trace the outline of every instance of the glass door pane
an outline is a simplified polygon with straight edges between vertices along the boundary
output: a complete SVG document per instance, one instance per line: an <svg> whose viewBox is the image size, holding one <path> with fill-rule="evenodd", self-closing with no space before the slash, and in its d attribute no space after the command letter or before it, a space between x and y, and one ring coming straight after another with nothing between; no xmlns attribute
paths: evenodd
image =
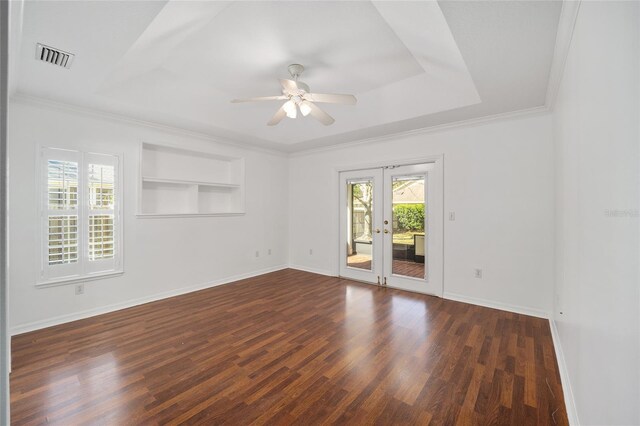
<svg viewBox="0 0 640 426"><path fill-rule="evenodd" d="M351 279L373 283L380 283L383 265L382 236L380 225L382 215L383 199L382 169L368 169L364 170L340 172L340 276Z"/></svg>
<svg viewBox="0 0 640 426"><path fill-rule="evenodd" d="M415 278L424 279L426 268L425 243L426 239L425 230L426 218L425 197L425 175L419 176L393 176L392 181L392 192L391 196L392 206L392 274Z"/></svg>
<svg viewBox="0 0 640 426"><path fill-rule="evenodd" d="M372 266L373 254L372 250L373 240L373 179L366 180L352 181L347 181L347 200L348 204L347 209L348 214L347 221L347 227L349 236L346 253L347 257L347 267L356 268L372 271Z"/></svg>

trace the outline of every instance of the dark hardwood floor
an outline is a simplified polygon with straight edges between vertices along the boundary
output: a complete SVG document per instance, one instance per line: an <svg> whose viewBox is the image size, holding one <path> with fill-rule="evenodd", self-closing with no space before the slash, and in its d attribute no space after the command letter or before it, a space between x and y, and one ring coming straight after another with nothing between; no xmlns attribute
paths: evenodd
<svg viewBox="0 0 640 426"><path fill-rule="evenodd" d="M547 320L292 270L285 270L230 284L13 337L13 372L11 376L11 403L12 425L58 424L62 425L215 424L443 424L568 424L549 326Z"/></svg>

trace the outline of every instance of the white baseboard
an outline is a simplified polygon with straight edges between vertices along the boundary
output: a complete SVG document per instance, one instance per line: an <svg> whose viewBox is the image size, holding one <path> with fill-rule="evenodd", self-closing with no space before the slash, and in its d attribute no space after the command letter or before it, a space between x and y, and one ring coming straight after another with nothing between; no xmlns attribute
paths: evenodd
<svg viewBox="0 0 640 426"><path fill-rule="evenodd" d="M443 296L445 299L477 305L511 312L521 314L547 319L549 318L549 313L539 309L515 305L507 304L479 298L471 297L455 293L445 292Z"/></svg>
<svg viewBox="0 0 640 426"><path fill-rule="evenodd" d="M180 288L156 294L149 296L87 310L64 315L44 320L19 325L11 327L10 334L12 336L65 323L87 318L131 307L159 300L229 283L288 268L287 264L272 267L237 275L195 285Z"/></svg>
<svg viewBox="0 0 640 426"><path fill-rule="evenodd" d="M327 270L312 268L296 265L289 265L289 268L292 269L318 274L328 276L336 276L335 274Z"/></svg>
<svg viewBox="0 0 640 426"><path fill-rule="evenodd" d="M550 319L550 328L559 371L560 375L564 398L569 424L572 426L579 426L579 420L567 367L565 361L564 354L559 334L557 328L555 320Z"/></svg>

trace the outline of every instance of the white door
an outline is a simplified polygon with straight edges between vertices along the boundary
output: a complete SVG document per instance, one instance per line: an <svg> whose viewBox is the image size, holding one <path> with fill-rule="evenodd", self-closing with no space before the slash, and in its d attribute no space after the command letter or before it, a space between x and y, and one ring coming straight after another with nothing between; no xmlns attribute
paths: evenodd
<svg viewBox="0 0 640 426"><path fill-rule="evenodd" d="M383 260L384 276L383 283L390 287L441 296L443 291L442 284L442 231L443 227L442 188L441 174L437 163L393 167L384 170L384 179Z"/></svg>
<svg viewBox="0 0 640 426"><path fill-rule="evenodd" d="M340 260L340 275L347 278L373 283L381 282L383 252L381 227L375 224L382 223L383 208L383 187L382 182L383 168L371 169L340 173Z"/></svg>
<svg viewBox="0 0 640 426"><path fill-rule="evenodd" d="M443 292L443 192L442 160L431 163L344 172L340 173L340 275L344 277L406 290L441 296Z"/></svg>

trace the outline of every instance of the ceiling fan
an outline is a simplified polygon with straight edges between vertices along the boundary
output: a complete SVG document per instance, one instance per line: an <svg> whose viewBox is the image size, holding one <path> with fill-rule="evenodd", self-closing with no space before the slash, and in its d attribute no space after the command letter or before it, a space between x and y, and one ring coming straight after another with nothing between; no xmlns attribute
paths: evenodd
<svg viewBox="0 0 640 426"><path fill-rule="evenodd" d="M340 94L325 94L311 93L308 85L297 80L304 70L303 66L299 64L290 64L288 70L294 80L283 79L279 79L282 86L282 95L250 98L246 99L233 99L232 103L261 101L282 100L286 100L267 124L270 126L276 125L286 117L293 118L297 118L298 108L303 116L310 115L325 125L329 125L333 124L335 120L328 114L314 103L329 103L355 105L357 101L354 95Z"/></svg>

